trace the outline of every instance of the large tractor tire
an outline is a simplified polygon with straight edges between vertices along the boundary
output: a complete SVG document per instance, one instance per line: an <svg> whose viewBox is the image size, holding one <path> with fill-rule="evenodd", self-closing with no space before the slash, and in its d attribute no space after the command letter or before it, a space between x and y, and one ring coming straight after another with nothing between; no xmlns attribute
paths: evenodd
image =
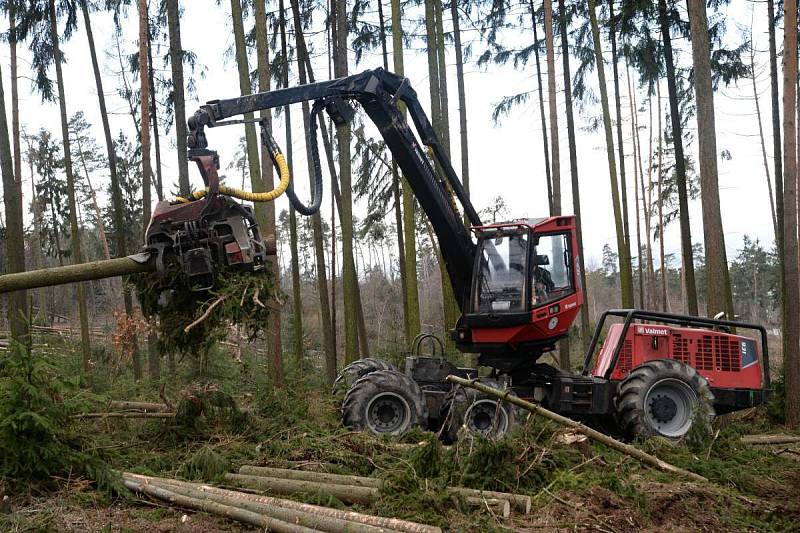
<svg viewBox="0 0 800 533"><path fill-rule="evenodd" d="M342 404L342 415L344 424L358 430L367 430L377 435L401 435L413 427L427 425L428 411L424 395L417 383L404 374L395 370L376 370L365 375L356 381L347 393Z"/></svg>
<svg viewBox="0 0 800 533"><path fill-rule="evenodd" d="M453 386L444 399L440 416L443 421L441 434L444 441L450 443L457 441L459 430L463 427L470 434L492 439L499 439L509 433L518 423L518 412L514 405L507 402L501 402L494 398L474 389ZM503 385L496 380L488 378L482 378L478 381L488 386L503 390Z"/></svg>
<svg viewBox="0 0 800 533"><path fill-rule="evenodd" d="M332 393L335 395L344 395L358 379L372 372L379 370L395 370L395 367L389 363L380 359L369 357L354 361L343 368L339 373L332 387Z"/></svg>
<svg viewBox="0 0 800 533"><path fill-rule="evenodd" d="M620 384L616 401L617 419L621 429L628 438L645 438L659 436L672 440L679 440L686 436L694 423L705 423L710 425L714 418L714 397L707 382L693 367L671 359L662 359L647 362L632 370L625 380Z"/></svg>

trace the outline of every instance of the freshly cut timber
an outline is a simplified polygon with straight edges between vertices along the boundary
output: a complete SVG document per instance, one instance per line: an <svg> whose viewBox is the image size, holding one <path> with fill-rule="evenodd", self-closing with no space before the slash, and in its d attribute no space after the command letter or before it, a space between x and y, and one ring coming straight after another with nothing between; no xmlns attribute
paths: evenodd
<svg viewBox="0 0 800 533"><path fill-rule="evenodd" d="M247 508L244 504L251 503L284 508L369 526L408 533L441 533L441 529L437 527L394 518L383 517L309 504L287 499L261 495L220 488L201 483L195 483L166 478L159 478L128 473L123 473L124 478L136 481L145 481L155 485L173 489L177 492L191 491L208 499L214 499L219 495L236 502L235 506ZM356 527L352 526L349 528L355 531Z"/></svg>
<svg viewBox="0 0 800 533"><path fill-rule="evenodd" d="M442 436L448 442L455 442L462 427L470 434L493 439L501 438L511 431L518 423L517 409L511 404L502 402L478 390L460 387L453 387L446 396L443 404L441 418L443 422ZM481 377L478 381L490 387L502 390L506 387L497 380Z"/></svg>
<svg viewBox="0 0 800 533"><path fill-rule="evenodd" d="M339 373L333 385L332 390L333 394L345 394L349 389L358 379L371 372L378 370L395 370L394 366L387 362L377 358L369 357L354 361L343 368Z"/></svg>
<svg viewBox="0 0 800 533"><path fill-rule="evenodd" d="M325 474L247 465L240 468L239 475L227 474L228 479L252 486L255 479L261 477L269 479L280 479L308 481L321 485L341 485L345 488L351 487L357 490L365 487L380 491L384 485L383 480L377 478L349 475L343 475ZM531 509L531 497L526 495L466 488L462 487L447 487L448 495L464 497L469 504L479 499L484 500L508 501L512 507L523 514L529 514ZM379 493L366 493L376 496ZM497 505L502 507L502 503Z"/></svg>
<svg viewBox="0 0 800 533"><path fill-rule="evenodd" d="M674 360L665 359L650 361L634 369L620 385L617 406L620 426L630 438L660 436L671 439L679 439L687 434L692 425L701 422L712 423L714 416L714 397L706 380L691 366Z"/></svg>
<svg viewBox="0 0 800 533"><path fill-rule="evenodd" d="M348 426L358 429L367 429L376 434L398 435L408 431L411 427L425 425L428 418L428 409L423 392L414 380L406 375L395 370L379 370L367 374L355 382L344 398L342 406L343 421Z"/></svg>

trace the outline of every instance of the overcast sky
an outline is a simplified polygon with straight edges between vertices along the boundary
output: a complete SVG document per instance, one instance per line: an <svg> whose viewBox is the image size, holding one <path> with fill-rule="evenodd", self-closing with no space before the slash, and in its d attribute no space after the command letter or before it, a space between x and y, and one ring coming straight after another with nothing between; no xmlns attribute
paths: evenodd
<svg viewBox="0 0 800 533"><path fill-rule="evenodd" d="M546 215L548 210L535 69L533 64L516 70L511 66L478 67L474 61L482 48L477 31L464 24L464 41L474 41L474 55L465 66L472 198L477 210L489 205L495 196L503 196L512 218ZM734 258L745 234L772 244L773 232L751 79L745 79L738 86L724 87L715 95L717 152L728 151L733 159L719 158L720 193L728 259ZM202 76L197 75L197 99L187 102L188 117L202 101L239 95L235 62L229 52L234 43L227 1L218 6L214 0L185 0L181 29L184 48L196 52ZM585 250L588 266L598 265L603 245L615 242L608 169L603 132L587 130L590 117L599 113L599 106L591 106L576 114L577 140ZM68 114L82 110L95 128L95 137L102 142L98 104L85 35L82 27L63 48L68 62L64 68ZM755 18L756 75L769 164L772 173L770 106L765 4L734 0L727 22L733 40L749 32L753 5L757 11ZM133 125L125 103L116 93L119 69L111 16L95 13L92 21L110 110L113 136L122 130L133 139ZM32 133L44 126L61 137L57 103L42 104L39 96L30 92L30 57L23 43L20 47L20 101L22 128ZM564 213L572 213L572 205L560 55L556 57L561 153L561 175ZM425 110L429 109L427 66L422 42L416 39L405 55L406 74L422 99ZM451 48L447 57L453 165L460 170L459 130L454 56ZM242 131L232 127L209 131L210 146L220 152L223 169L233 160ZM628 199L633 207L633 169L630 116L622 63L623 131L627 155ZM531 98L496 126L491 119L493 107L504 96L532 90ZM173 131L169 139L162 140L165 191L174 191L177 178ZM307 199L308 181L305 171L304 138L299 128L294 135L296 187ZM640 91L638 99L644 172L647 173L648 125L647 100ZM123 48L127 54L136 51L136 13L132 10L124 24ZM356 64L350 53L351 73L383 65L379 48ZM702 243L702 219L698 200L690 205L693 240ZM8 47L0 46L7 107L10 103ZM667 253L679 250L677 221L666 232ZM416 9L404 13L406 29L413 29L422 12ZM690 61L690 43L678 39L675 44L683 61ZM314 68L319 80L327 78L326 60L318 57ZM324 32L309 39L318 51L324 51ZM277 122L275 135L279 142L285 139L282 120ZM24 169L26 206L30 200L30 178ZM512 45L533 38L519 35L506 39ZM190 167L193 186L201 187L199 175ZM666 82L662 84L662 110L666 105ZM276 202L278 210L286 208L287 202L283 197ZM635 250L635 220L631 218L631 232ZM445 13L445 31L451 27L449 13ZM107 175L92 180L97 189ZM696 141L688 148L696 159ZM295 128L301 122L298 105ZM321 24L324 13L318 13L316 23ZM240 178L231 176L231 184L238 184ZM596 91L596 73L590 75ZM161 60L155 59L156 68L162 68ZM363 215L363 206L355 210Z"/></svg>

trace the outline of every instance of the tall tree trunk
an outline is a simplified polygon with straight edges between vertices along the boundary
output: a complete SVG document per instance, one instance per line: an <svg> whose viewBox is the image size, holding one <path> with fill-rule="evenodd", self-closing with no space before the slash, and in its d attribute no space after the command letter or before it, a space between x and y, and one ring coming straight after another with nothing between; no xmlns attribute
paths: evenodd
<svg viewBox="0 0 800 533"><path fill-rule="evenodd" d="M235 46L236 60L239 78L239 86L241 95L248 95L252 93L246 43L242 15L242 9L240 0L231 0L231 9ZM245 132L248 166L252 190L261 191L263 186L259 158L258 141L253 121L253 113L244 113L244 119L248 121L245 125ZM264 211L256 206L256 218L259 226L266 227L266 222L264 218Z"/></svg>
<svg viewBox="0 0 800 533"><path fill-rule="evenodd" d="M673 56L666 0L658 0L659 16L659 21L662 37L664 59L666 67L668 94L675 161L675 168L679 202L679 217L681 236L681 253L683 268L684 293L686 297L686 311L691 315L698 315L697 295L694 268L691 232L688 208L688 198L685 162L683 147L683 137L676 81L675 65Z"/></svg>
<svg viewBox="0 0 800 533"><path fill-rule="evenodd" d="M334 351L333 357L338 369L338 343L337 338L338 334L337 327L337 295L336 291L337 267L337 261L336 250L337 246L336 231L336 210L334 197L331 195L331 220L330 225L331 229L330 250L330 277L331 281L330 285L331 325L332 343ZM331 182L336 180L331 175Z"/></svg>
<svg viewBox="0 0 800 533"><path fill-rule="evenodd" d="M460 148L461 154L461 175L462 183L468 199L470 195L469 156L466 102L462 43L461 40L460 19L458 9L458 2L454 1L450 2L453 27L454 44L456 59L456 73L458 97L459 115ZM466 214L464 215L465 225L471 225Z"/></svg>
<svg viewBox="0 0 800 533"><path fill-rule="evenodd" d="M42 232L41 221L42 216L40 203L36 191L35 180L33 147L30 138L26 137L27 151L27 155L31 184L31 203L33 214L33 226L34 230L31 239L31 246L33 253L34 263L33 268L38 269L45 268L45 262L40 237ZM44 287L37 290L38 309L34 319L34 323L39 324L49 324L48 320L47 291Z"/></svg>
<svg viewBox="0 0 800 533"><path fill-rule="evenodd" d="M449 108L449 100L448 96L445 53L442 0L432 0L435 17L436 46L439 81L440 119L440 131L438 133L445 152L450 156Z"/></svg>
<svg viewBox="0 0 800 533"><path fill-rule="evenodd" d="M783 233L782 229L784 225L783 204L783 174L782 169L781 126L778 79L775 18L774 0L767 0L768 16L768 22L770 77L771 110L773 141L773 155L775 186L776 219L779 230L776 235L776 245L781 266L784 257L783 248ZM782 288L784 284L784 277L785 268L780 269L780 282Z"/></svg>
<svg viewBox="0 0 800 533"><path fill-rule="evenodd" d="M323 242L324 236L322 226L321 216L319 211L312 216L313 242L315 252L317 285L320 302L321 327L323 335L323 344L325 352L325 364L326 376L328 385L332 385L336 377L336 354L333 340L326 274L324 246ZM305 64L308 59L308 51L305 44L298 0L293 0L291 4L294 22L294 30L300 85L307 84L306 68ZM314 164L312 156L311 143L316 143L317 139L309 135L310 115L308 101L303 101L302 107L304 131L306 131L306 148L308 169L313 168ZM314 177L309 172L310 190L314 190Z"/></svg>
<svg viewBox="0 0 800 533"><path fill-rule="evenodd" d="M265 0L255 0L255 32L257 56L258 83L260 92L266 92L270 90L271 67L269 59L269 43ZM273 312L269 319L270 325L268 329L266 345L270 371L275 386L282 386L282 349L281 326L281 312ZM274 201L256 207L260 210L263 224L262 235L275 237L277 243L277 232L275 206ZM262 190L267 191L274 189L274 170L267 150L261 149ZM269 256L268 265L272 273L274 286L279 288L281 275L279 262L276 256ZM260 111L260 118L271 131L272 125L272 113L270 109ZM277 296L270 296L271 306L275 309L281 308Z"/></svg>
<svg viewBox="0 0 800 533"><path fill-rule="evenodd" d="M169 39L169 52L172 77L172 95L174 110L176 145L178 164L179 190L182 196L188 195L190 191L190 185L188 171L187 148L186 141L187 137L185 107L185 95L183 71L183 54L180 31L179 0L166 0L166 9Z"/></svg>
<svg viewBox="0 0 800 533"><path fill-rule="evenodd" d="M242 9L240 0L231 0L231 8L240 92L244 96L252 93L252 89L242 15ZM265 191L265 185L262 177L258 144L254 123L246 123L245 128L245 136L247 151L248 168L250 177L251 189L256 192ZM279 387L283 384L282 358L279 350L274 349L279 341L275 340L269 353L268 373L272 384ZM267 213L268 209L263 203L254 205L256 220L260 227L270 229L270 223ZM253 114L248 112L244 116L245 120L253 120ZM291 153L288 153L286 159L291 159ZM291 146L287 146L287 150L291 151Z"/></svg>
<svg viewBox="0 0 800 533"><path fill-rule="evenodd" d="M584 303L581 309L581 344L584 349L588 348L591 336L589 313L589 301L588 288L586 283L584 255L582 232L582 224L576 140L572 99L572 81L570 71L570 58L567 29L567 17L565 5L565 0L558 0L559 18L564 85L566 118L567 126L573 206L573 211L577 219L576 226L579 254L578 258L579 280L584 292Z"/></svg>
<svg viewBox="0 0 800 533"><path fill-rule="evenodd" d="M663 213L663 204L662 200L664 172L662 168L663 138L661 103L660 82L656 82L658 107L658 149L657 147L658 155L657 163L658 173L657 180L659 239L660 255L662 311L667 312L669 308L668 284L667 279L668 272L666 263L664 237L665 225Z"/></svg>
<svg viewBox="0 0 800 533"><path fill-rule="evenodd" d="M553 19L552 0L544 0L544 21L546 48L546 52L548 96L550 131L551 153L552 204L552 215L561 215L560 156L557 104L556 95L556 81Z"/></svg>
<svg viewBox="0 0 800 533"><path fill-rule="evenodd" d="M25 271L23 206L22 187L22 170L19 107L16 38L15 32L16 24L16 14L14 2L8 6L11 91L11 107L12 113L11 143L9 145L7 121L5 114L5 99L0 81L0 103L3 107L0 118L3 122L0 126L0 149L3 153L4 160L7 146L10 168L6 168L7 163L1 160L3 177L4 203L7 222L6 250L7 260L7 273ZM27 291L20 291L10 295L7 307L10 332L14 340L29 346L31 340L28 334L27 313ZM10 169L12 174L7 175Z"/></svg>
<svg viewBox="0 0 800 533"><path fill-rule="evenodd" d="M733 300L725 247L724 230L721 217L719 190L714 105L711 75L711 56L705 0L688 0L688 8L693 56L699 151L699 161L701 181L701 197L705 246L707 291L706 289L707 314L712 317L723 310L730 319L734 318Z"/></svg>
<svg viewBox="0 0 800 533"><path fill-rule="evenodd" d="M116 152L111 132L100 70L87 2L86 0L81 0L80 4L83 16L87 37L95 82L102 125L104 134L111 186L112 216L116 246L116 256L121 257L128 255L127 245L125 233L124 203L117 170ZM132 296L127 284L123 280L122 284L124 309L129 318L133 313L133 305ZM134 368L138 368L138 347L134 347L133 353L134 363ZM137 375L137 379L141 376Z"/></svg>
<svg viewBox="0 0 800 533"><path fill-rule="evenodd" d="M110 259L111 257L109 245L106 236L105 225L103 219L102 212L98 203L95 189L92 184L90 174L86 163L84 151L80 142L80 138L76 136L76 141L78 144L78 152L80 156L81 163L89 192L93 210L97 219L98 238L101 244L104 259Z"/></svg>
<svg viewBox="0 0 800 533"><path fill-rule="evenodd" d="M23 272L25 268L25 256L23 215L19 198L19 190L14 172L13 154L10 139L5 104L5 96L2 81L2 73L0 69L0 172L2 173L3 199L6 217L6 269L7 273ZM30 345L26 318L27 314L27 291L18 291L9 295L7 307L7 316L12 339L23 345Z"/></svg>
<svg viewBox="0 0 800 533"><path fill-rule="evenodd" d="M64 158L64 166L67 179L67 185L71 238L71 249L73 264L83 263L83 257L81 249L75 192L75 183L71 157L64 83L62 68L62 57L58 33L55 0L49 0L50 36L54 52L61 123ZM85 284L80 282L77 286L78 305L81 335L81 350L84 372L88 374L90 366L91 351L86 300Z"/></svg>
<svg viewBox="0 0 800 533"><path fill-rule="evenodd" d="M409 344L420 332L419 292L416 265L417 265L416 238L415 231L416 225L415 214L416 202L412 192L407 182L403 180L402 190L403 218L403 237L405 249L405 253L402 259L404 263L407 277L406 292L406 297L408 304L407 318L408 322L408 330L406 336L406 340ZM400 0L391 0L391 10L393 50L393 62L394 72L399 76L404 76L403 36ZM402 107L404 114L406 108Z"/></svg>
<svg viewBox="0 0 800 533"><path fill-rule="evenodd" d="M301 295L301 285L298 240L297 216L294 207L289 205L292 289L293 325L293 342L296 367L302 369L304 362L304 346L303 309ZM280 35L281 56L283 72L283 87L288 87L288 79L289 66L286 33L286 20L283 0L279 0L279 10L278 19ZM291 112L290 106L286 105L283 109L286 134L287 163L291 174L293 175L293 152Z"/></svg>
<svg viewBox="0 0 800 533"><path fill-rule="evenodd" d="M754 50L752 42L753 37L751 24L750 62L752 77L753 96L755 105L762 156L762 162L764 167L769 199L771 216L776 244L779 240L780 228L776 213L776 208L767 155L766 142L763 129L757 84L756 82L755 69Z"/></svg>
<svg viewBox="0 0 800 533"><path fill-rule="evenodd" d="M636 221L637 265L639 293L638 294L639 298L638 302L639 308L645 308L645 285L642 253L641 230L639 207L640 190L639 185L640 178L638 162L639 161L638 138L638 133L636 127L636 112L634 104L634 94L630 78L630 70L626 59L626 78L628 90L629 102L629 108L631 115L630 123L633 148L633 156L635 204L634 214ZM643 201L644 199L644 187L642 186L641 193Z"/></svg>
<svg viewBox="0 0 800 533"><path fill-rule="evenodd" d="M139 22L139 75L141 86L140 98L141 130L140 139L141 139L143 212L142 228L145 230L150 219L152 204L150 177L152 173L150 154L151 145L150 132L150 111L151 99L150 70L149 35L149 21L147 0L138 0ZM160 361L157 346L157 337L152 333L148 333L148 371L151 379L158 379L160 372Z"/></svg>
<svg viewBox="0 0 800 533"><path fill-rule="evenodd" d="M333 148L324 121L320 121L319 125L331 177L331 186L334 199L338 210L340 214L340 225L343 224L342 215L342 199L339 187L333 154ZM359 284L355 282L355 310L357 318L357 326L359 352L363 358L369 355L369 348ZM315 82L312 66L307 54L306 55L306 66L308 78L311 83ZM354 256L350 256L353 260L352 267L352 272L357 272L354 260ZM352 217L350 221L352 227Z"/></svg>
<svg viewBox="0 0 800 533"><path fill-rule="evenodd" d="M645 224L646 278L646 309L656 309L656 299L655 276L653 262L652 233L652 148L652 100L648 109L650 113L649 136L649 160L647 184L645 186L643 167L642 169L641 141L639 133L638 113L634 115L634 125L637 150L637 161L639 165L639 175L642 194L642 207ZM636 93L634 92L633 108L637 110Z"/></svg>
<svg viewBox="0 0 800 533"><path fill-rule="evenodd" d="M450 139L449 102L447 84L447 72L445 56L445 45L443 23L443 13L442 0L433 0L436 19L436 43L439 80L440 106L440 113L439 136L446 154L450 158ZM455 351L455 346L449 334L450 328L454 328L460 316L460 307L453 292L446 266L443 260L439 260L439 265L441 273L441 280L444 309L444 320L442 336L448 353Z"/></svg>
<svg viewBox="0 0 800 533"><path fill-rule="evenodd" d="M782 295L782 321L784 369L786 388L785 413L787 425L792 428L800 427L800 273L798 264L797 151L796 126L796 82L798 74L797 37L797 25L789 22L797 20L797 0L784 0L784 38L783 69L784 143L783 147L785 188L784 193L783 257L784 283Z"/></svg>
<svg viewBox="0 0 800 533"><path fill-rule="evenodd" d="M612 205L614 214L620 272L621 292L621 303L623 308L632 308L634 304L633 299L631 264L629 252L624 232L617 176L613 136L607 89L600 37L595 8L596 4L595 0L589 0L589 14L594 46L594 52L599 81L604 128L612 198Z"/></svg>
<svg viewBox="0 0 800 533"><path fill-rule="evenodd" d="M534 40L536 44L534 47L534 53L538 90L539 108L542 131L545 174L548 200L549 214L553 215L553 182L551 172L551 163L549 141L548 139L549 135L546 117L545 107L543 98L544 90L542 79L538 42L539 42L537 31L537 22L535 8L533 0L531 0L530 5L533 33Z"/></svg>
<svg viewBox="0 0 800 533"><path fill-rule="evenodd" d="M403 228L403 217L401 209L400 176L396 162L392 158L392 191L394 202L395 224L396 224L398 252L399 257L398 264L400 275L404 325L404 333L406 341L410 343L408 291L408 278L405 260L405 248ZM378 0L379 32L382 52L383 66L385 70L389 69L385 19L383 9L383 0ZM455 13L456 3L453 1L452 5ZM460 88L463 89L463 80L460 80ZM458 43L459 36L455 35ZM459 96L463 95L459 91ZM459 49L458 53L461 58Z"/></svg>
<svg viewBox="0 0 800 533"><path fill-rule="evenodd" d="M155 162L156 186L156 193L159 201L164 201L162 165L160 145L160 137L158 123L158 113L154 80L154 71L152 53L151 33L148 28L147 42L148 64L148 78L150 102L150 114Z"/></svg>
<svg viewBox="0 0 800 533"><path fill-rule="evenodd" d="M339 159L339 177L341 185L341 221L343 272L344 320L345 332L345 363L353 362L360 351L362 341L359 334L357 305L359 306L357 289L358 281L353 251L352 175L351 160L351 126L348 124L337 127L337 135ZM348 33L346 0L334 0L335 21L334 28L334 73L337 78L348 75L347 42Z"/></svg>
<svg viewBox="0 0 800 533"><path fill-rule="evenodd" d="M631 257L630 246L630 235L627 194L627 182L624 145L622 131L621 100L621 95L618 68L618 60L616 36L616 23L614 8L614 0L608 0L609 16L609 33L611 49L612 72L614 85L616 120L616 124L619 164L619 176L622 208L623 226L627 251L627 258ZM631 287L631 301L633 301L633 287Z"/></svg>
<svg viewBox="0 0 800 533"><path fill-rule="evenodd" d="M23 212L21 144L20 120L19 112L18 77L17 41L16 32L16 5L12 2L8 4L9 28L10 77L11 83L12 134L13 162L14 178L16 182L18 191L17 198L20 212Z"/></svg>
<svg viewBox="0 0 800 533"><path fill-rule="evenodd" d="M560 150L556 90L555 52L554 35L554 26L552 0L543 0L546 49L546 60L548 72L548 99L550 124L552 192L551 215L557 216L561 214ZM570 366L570 339L566 338L559 342L559 363L561 368L569 370ZM559 265L553 265L554 270ZM560 252L556 249L555 254Z"/></svg>

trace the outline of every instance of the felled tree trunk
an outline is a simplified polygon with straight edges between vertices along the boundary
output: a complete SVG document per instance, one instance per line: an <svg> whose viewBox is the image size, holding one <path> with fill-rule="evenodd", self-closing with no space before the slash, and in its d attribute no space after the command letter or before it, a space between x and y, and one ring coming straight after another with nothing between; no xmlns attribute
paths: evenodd
<svg viewBox="0 0 800 533"><path fill-rule="evenodd" d="M48 268L32 271L9 274L0 276L0 294L21 290L66 284L155 271L156 265L154 259L134 259L132 255L125 257L57 267Z"/></svg>

